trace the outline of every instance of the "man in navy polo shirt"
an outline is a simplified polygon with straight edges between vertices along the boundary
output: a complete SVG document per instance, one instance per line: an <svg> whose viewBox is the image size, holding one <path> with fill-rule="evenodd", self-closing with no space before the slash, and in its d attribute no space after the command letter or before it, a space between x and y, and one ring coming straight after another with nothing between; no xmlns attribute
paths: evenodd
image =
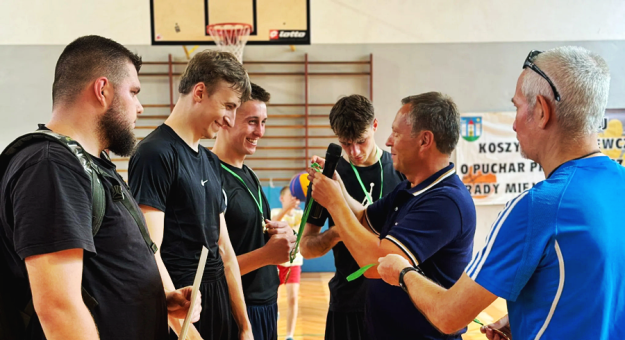
<svg viewBox="0 0 625 340"><path fill-rule="evenodd" d="M617 163L602 155L597 147L597 131L603 118L608 100L610 77L608 65L599 55L578 47L561 47L545 52L531 51L526 59L512 100L517 110L514 126L524 156L541 164L547 178L508 203L493 225L485 247L477 253L458 282L448 290L434 285L416 273L406 273L403 278L412 300L439 329L450 333L465 326L499 296L507 300L509 316L482 329L490 340L505 339L499 332L503 330L506 336L515 340L530 339L625 339L625 232L623 228L625 169ZM385 281L396 285L402 269L412 264L394 256L383 258L378 269Z"/></svg>
<svg viewBox="0 0 625 340"><path fill-rule="evenodd" d="M379 257L394 254L401 256L414 266L419 266L431 280L447 288L452 286L461 275L471 258L476 219L474 204L466 188L456 174L450 156L456 145L459 137L459 114L452 99L435 91L405 98L392 126L392 133L385 144L390 147L394 168L406 175L407 180L402 182L389 194L365 208L348 195L339 177L334 181L324 176L313 176L313 186L312 197L330 212L342 241L360 266L377 263ZM370 280L367 298L365 322L371 337L375 339L461 339L462 330L450 335L445 335L431 325L413 304L401 288L388 285L382 280L374 267L364 274Z"/></svg>

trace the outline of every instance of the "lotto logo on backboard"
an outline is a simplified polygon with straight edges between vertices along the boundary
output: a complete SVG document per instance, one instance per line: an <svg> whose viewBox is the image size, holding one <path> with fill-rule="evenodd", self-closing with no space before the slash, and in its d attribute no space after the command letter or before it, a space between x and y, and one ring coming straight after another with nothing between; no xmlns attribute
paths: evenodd
<svg viewBox="0 0 625 340"><path fill-rule="evenodd" d="M307 34L307 31L297 30L270 30L269 36L270 40L289 39L305 39Z"/></svg>

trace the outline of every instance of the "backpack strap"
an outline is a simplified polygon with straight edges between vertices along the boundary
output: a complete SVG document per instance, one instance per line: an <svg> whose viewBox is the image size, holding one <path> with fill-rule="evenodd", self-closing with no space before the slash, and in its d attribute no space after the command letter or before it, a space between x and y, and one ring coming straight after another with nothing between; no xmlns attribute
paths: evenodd
<svg viewBox="0 0 625 340"><path fill-rule="evenodd" d="M78 159L86 173L89 177L91 182L92 202L92 235L95 236L99 230L104 216L106 205L104 188L98 176L98 172L92 170L95 165L90 155L86 153L80 144L76 141L67 136L61 135L49 130L42 129L37 131L23 135L15 140L4 150L0 156L0 178L2 178L8 166L10 160L18 151L31 144L43 140L47 140L59 143L68 149Z"/></svg>
<svg viewBox="0 0 625 340"><path fill-rule="evenodd" d="M158 246L151 240L148 229L144 223L144 220L141 218L142 214L134 203L129 195L125 193L123 188L126 188L126 192L131 192L124 181L119 178L110 175L100 169L96 166L94 169L99 172L101 176L108 178L117 183L112 189L113 202L121 202L125 208L133 218L136 223L143 238L146 244L154 254L158 251Z"/></svg>

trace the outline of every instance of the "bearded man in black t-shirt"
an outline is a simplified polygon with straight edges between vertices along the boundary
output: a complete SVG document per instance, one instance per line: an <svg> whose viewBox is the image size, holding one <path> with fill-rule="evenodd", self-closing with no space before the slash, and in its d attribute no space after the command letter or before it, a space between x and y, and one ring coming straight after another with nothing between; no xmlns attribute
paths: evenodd
<svg viewBox="0 0 625 340"><path fill-rule="evenodd" d="M113 164L102 150L107 149L121 156L127 156L132 152L135 142L133 131L135 121L143 109L137 98L140 88L138 73L141 66L141 58L116 42L97 36L86 36L77 39L66 47L57 62L53 87L53 109L51 122L40 127L68 137L79 143L95 164L107 176L101 176L105 194L105 211L99 231L94 236L92 232L92 190L90 178L79 160L69 149L57 142L42 139L23 148L10 160L0 186L0 268L9 268L9 273L0 274L0 293L5 303L7 297L15 300L20 309L32 298L36 313L28 324L25 339L110 340L164 340L168 338L167 315L183 319L186 314L191 291L190 287L165 293L153 253L142 236L142 227L120 201L113 200L113 187L120 189L127 198L131 196ZM98 302L87 307L81 293L81 287ZM129 202L139 211L131 197ZM4 290L11 283L14 289ZM193 320L200 318L197 312Z"/></svg>
<svg viewBox="0 0 625 340"><path fill-rule="evenodd" d="M252 83L251 99L238 108L234 126L221 128L212 151L221 159L221 177L228 204L225 216L228 229L241 271L244 294L255 340L277 340L277 290L280 282L276 265L288 261L290 252L295 243L296 237L286 222L272 222L269 203L262 190L259 180L252 169L243 164L246 156L254 154L258 142L265 133L265 124L267 117L267 106L270 96L262 87Z"/></svg>
<svg viewBox="0 0 625 340"><path fill-rule="evenodd" d="M231 53L206 50L196 54L190 61L180 80L179 90L180 96L169 118L141 142L129 164L129 184L146 219L151 236L161 249L156 255L165 289L170 290L193 283L202 247L209 248L209 253L200 287L202 298L202 310L200 320L191 331L192 339L201 337L206 340L252 339L252 333L241 286L241 278L236 256L232 247L224 217L226 206L220 175L220 162L217 156L199 143L202 138L214 138L220 128L233 125L237 108L248 99L251 91L248 75L239 61ZM231 312L238 327L239 334L231 334ZM181 323L170 319L170 324L177 333Z"/></svg>
<svg viewBox="0 0 625 340"><path fill-rule="evenodd" d="M378 122L374 115L373 105L366 97L359 95L351 95L340 99L332 108L329 116L330 124L344 151L336 170L342 179L348 193L364 206L371 204L392 191L399 183L405 179L404 175L394 169L391 155L377 146L374 137ZM349 283L346 279L348 275L358 270L359 266L340 239L334 227L334 222L330 217L328 230L321 232L321 226L307 222L301 241L300 250L303 257L307 259L323 256L331 249L334 255L336 269L335 276L329 281L330 303L326 324L325 340L351 339L369 339L365 326L365 308L367 280L364 276ZM376 233L373 229L368 231Z"/></svg>

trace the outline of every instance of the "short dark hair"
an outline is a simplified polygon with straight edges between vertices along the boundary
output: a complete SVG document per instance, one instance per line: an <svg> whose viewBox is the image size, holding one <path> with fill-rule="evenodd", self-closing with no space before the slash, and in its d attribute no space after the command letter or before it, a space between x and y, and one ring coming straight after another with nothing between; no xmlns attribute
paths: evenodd
<svg viewBox="0 0 625 340"><path fill-rule="evenodd" d="M402 104L411 104L411 110L408 117L408 121L412 126L412 135L425 130L432 131L437 148L440 152L448 155L452 153L456 146L459 138L460 130L460 115L456 106L451 97L437 92L430 92L407 97L402 100Z"/></svg>
<svg viewBox="0 0 625 340"><path fill-rule="evenodd" d="M266 103L268 103L271 97L270 93L268 93L265 89L258 85L254 83L251 83L251 94L250 99L253 100L260 101Z"/></svg>
<svg viewBox="0 0 625 340"><path fill-rule="evenodd" d="M221 81L228 83L233 89L241 95L241 102L249 100L251 91L250 81L247 72L232 53L210 50L206 50L196 54L189 62L184 72L181 77L178 90L182 94L189 94L195 85L201 82L207 87L209 94L214 90L216 85Z"/></svg>
<svg viewBox="0 0 625 340"><path fill-rule="evenodd" d="M139 73L142 63L141 57L130 51L122 45L110 39L94 35L89 35L78 38L65 47L56 64L54 80L52 89L53 105L60 102L71 103L88 83L96 78L104 76L108 78L114 86L120 83L123 78L127 75L125 71L125 64L130 61Z"/></svg>
<svg viewBox="0 0 625 340"><path fill-rule="evenodd" d="M373 105L367 98L361 95L354 94L352 95L340 98L332 108L329 115L330 125L335 134L339 137L351 141L355 140L361 137L372 124L375 118Z"/></svg>

